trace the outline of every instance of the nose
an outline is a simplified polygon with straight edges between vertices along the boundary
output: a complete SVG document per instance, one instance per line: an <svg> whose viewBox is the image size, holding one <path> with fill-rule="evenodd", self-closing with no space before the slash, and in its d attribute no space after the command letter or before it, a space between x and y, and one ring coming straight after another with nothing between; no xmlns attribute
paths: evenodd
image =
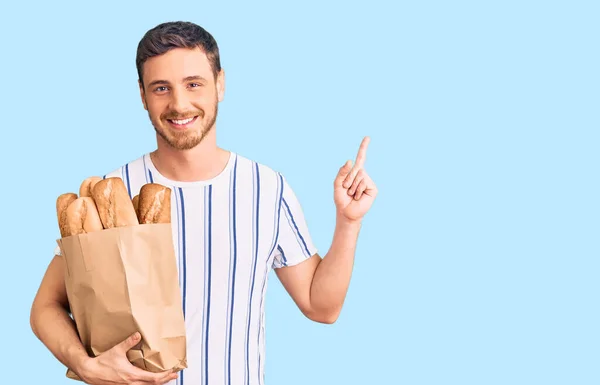
<svg viewBox="0 0 600 385"><path fill-rule="evenodd" d="M185 113L188 109L189 103L185 94L185 90L183 90L178 87L174 87L171 93L170 108L171 110L180 114Z"/></svg>

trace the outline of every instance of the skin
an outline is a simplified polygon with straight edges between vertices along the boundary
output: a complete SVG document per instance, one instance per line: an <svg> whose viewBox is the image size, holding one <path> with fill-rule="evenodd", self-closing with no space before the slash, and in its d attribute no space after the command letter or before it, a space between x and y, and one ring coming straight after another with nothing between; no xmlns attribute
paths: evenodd
<svg viewBox="0 0 600 385"><path fill-rule="evenodd" d="M213 178L223 170L229 158L229 152L217 146L215 129L218 105L223 100L225 89L225 75L223 70L215 75L205 54L199 49L174 49L160 56L151 58L143 66L143 82L139 83L141 100L156 131L157 149L150 154L155 167L168 179L183 181L195 181ZM369 138L365 137L360 145L355 162L347 161L339 170L333 184L333 192L336 209L336 224L331 245L324 258L317 254L298 265L276 269L276 274L284 287L303 314L313 321L330 324L336 321L341 311L350 282L356 245L363 217L370 209L378 190L364 168ZM69 315L69 308L63 276L64 262L60 256L55 256L48 267L32 306L30 319L32 330L58 360L78 374L85 382L94 385L137 384L164 384L178 376L172 372L151 373L133 366L127 359L126 352L140 341L132 336L106 352L94 358L88 356L78 337L75 326ZM195 121L184 130L178 129L171 124L171 119L183 119L196 116Z"/></svg>
<svg viewBox="0 0 600 385"><path fill-rule="evenodd" d="M229 152L217 146L215 124L218 102L223 101L225 89L225 74L223 69L215 76L206 55L199 48L195 49L174 49L160 56L151 58L143 65L143 84L139 84L141 100L157 133L157 150L151 153L152 161L160 173L173 180L188 181L208 179L218 175L225 167L229 158ZM173 129L168 121L169 118L184 118L192 116L199 116L192 126L183 131Z"/></svg>

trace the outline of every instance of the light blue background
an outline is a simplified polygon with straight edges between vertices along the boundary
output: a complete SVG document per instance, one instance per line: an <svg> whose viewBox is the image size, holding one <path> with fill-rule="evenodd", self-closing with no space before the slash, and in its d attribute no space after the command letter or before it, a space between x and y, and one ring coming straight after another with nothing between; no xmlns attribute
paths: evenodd
<svg viewBox="0 0 600 385"><path fill-rule="evenodd" d="M336 324L324 326L304 319L273 274L267 301L267 384L545 384L599 384L599 182L599 7L593 1L315 2L148 2L22 2L0 6L2 117L2 239L4 260L0 278L4 307L1 356L3 384L75 384L64 377L65 370L30 332L28 316L31 302L52 253L58 233L54 206L57 195L76 189L84 177L107 172L155 147L155 136L139 99L134 60L137 43L147 29L167 20L191 20L209 29L219 43L228 86L218 121L218 144L284 172L301 200L314 241L323 255L328 250L334 226L332 179L345 160L354 157L363 134L372 136L366 167L381 193L365 220L358 247L354 275L342 315Z"/></svg>

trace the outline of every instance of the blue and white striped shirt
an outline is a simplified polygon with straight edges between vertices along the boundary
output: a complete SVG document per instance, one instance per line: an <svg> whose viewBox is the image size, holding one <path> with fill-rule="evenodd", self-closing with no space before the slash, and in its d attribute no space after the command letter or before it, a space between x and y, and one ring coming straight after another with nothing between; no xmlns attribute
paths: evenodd
<svg viewBox="0 0 600 385"><path fill-rule="evenodd" d="M215 178L200 182L179 182L166 179L155 168L148 153L104 176L122 178L131 197L137 195L142 185L152 182L162 184L173 189L171 198L173 234L186 327L188 368L182 371L178 379L168 385L264 385L265 333L264 301L270 269L298 264L316 253L301 207L294 193L282 175L265 166L232 152L226 168Z"/></svg>

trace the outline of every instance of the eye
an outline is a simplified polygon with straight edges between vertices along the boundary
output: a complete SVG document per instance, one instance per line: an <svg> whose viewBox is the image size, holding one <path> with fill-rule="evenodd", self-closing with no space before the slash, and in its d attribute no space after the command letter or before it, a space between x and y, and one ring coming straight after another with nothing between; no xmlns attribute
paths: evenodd
<svg viewBox="0 0 600 385"><path fill-rule="evenodd" d="M163 92L167 90L167 87L165 86L160 86L156 88L153 90L156 92Z"/></svg>
<svg viewBox="0 0 600 385"><path fill-rule="evenodd" d="M201 87L201 84L197 83L190 83L190 87L194 88L198 87Z"/></svg>

